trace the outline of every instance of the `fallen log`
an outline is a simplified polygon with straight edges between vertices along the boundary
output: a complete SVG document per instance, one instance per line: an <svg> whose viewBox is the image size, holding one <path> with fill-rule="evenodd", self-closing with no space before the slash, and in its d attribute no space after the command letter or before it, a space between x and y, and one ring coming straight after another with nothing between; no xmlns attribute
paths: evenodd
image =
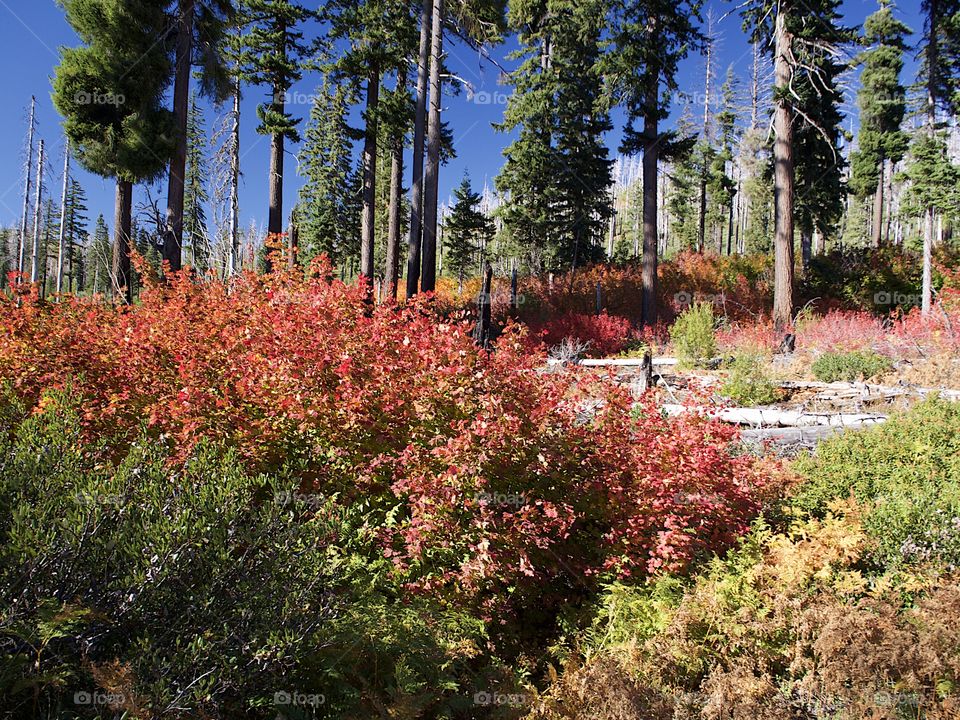
<svg viewBox="0 0 960 720"><path fill-rule="evenodd" d="M840 413L836 414L781 410L774 408L726 408L716 409L701 407L690 407L674 404L664 404L663 409L667 414L675 416L688 412L698 412L727 423L760 428L805 428L822 426L839 428L881 423L887 420L886 415L855 413Z"/></svg>
<svg viewBox="0 0 960 720"><path fill-rule="evenodd" d="M752 445L775 444L773 445L813 448L820 442L836 434L850 430L859 430L867 428L872 424L862 424L842 427L824 426L810 427L750 429L742 431L740 437L742 442Z"/></svg>
<svg viewBox="0 0 960 720"><path fill-rule="evenodd" d="M808 389L820 391L815 399L828 400L832 399L841 400L884 400L907 396L914 396L925 397L932 395L938 395L945 399L953 401L960 401L960 390L922 387L908 384L892 386L878 385L866 383L855 383L837 382L831 383L808 381L784 381L779 383L779 387L789 390L801 390Z"/></svg>

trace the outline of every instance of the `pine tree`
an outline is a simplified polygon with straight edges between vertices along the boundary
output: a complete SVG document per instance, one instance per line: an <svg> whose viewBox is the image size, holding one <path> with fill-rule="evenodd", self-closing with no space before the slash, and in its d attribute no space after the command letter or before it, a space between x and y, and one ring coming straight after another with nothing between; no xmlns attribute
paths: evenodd
<svg viewBox="0 0 960 720"><path fill-rule="evenodd" d="M809 171L800 178L807 186L827 187L828 183L818 183L814 163L822 160L822 151L835 143L832 106L836 101L836 73L834 59L838 53L838 46L852 39L849 31L838 25L837 0L749 0L741 6L746 27L755 41L770 49L774 60L774 140L773 151L774 197L774 324L780 330L793 323L795 215L797 210L797 160L810 160ZM798 153L796 136L804 131L808 148ZM815 158L807 158L804 154L810 146L818 152ZM831 167L839 173L835 166L839 158L831 157ZM807 213L811 219L821 211ZM816 134L825 135L818 142Z"/></svg>
<svg viewBox="0 0 960 720"><path fill-rule="evenodd" d="M305 180L299 196L300 220L300 260L307 264L320 254L327 254L335 264L342 264L348 256L348 251L359 232L359 227L351 220L349 211L352 201L351 177L353 173L353 132L346 121L352 99L350 88L346 84L335 85L327 78L314 96L299 165Z"/></svg>
<svg viewBox="0 0 960 720"><path fill-rule="evenodd" d="M941 112L955 116L960 105L960 32L956 31L960 23L960 0L923 0L921 7L924 17L924 29L920 50L921 64L918 79L924 91L925 131L916 135L911 152L914 160L909 170L912 197L922 206L924 242L923 249L922 312L928 314L932 306L932 258L937 211L942 212L946 187L939 185L954 175L955 170L947 160L945 143L942 131Z"/></svg>
<svg viewBox="0 0 960 720"><path fill-rule="evenodd" d="M444 268L451 275L457 278L462 289L462 282L472 275L474 270L480 267L482 260L478 261L478 254L492 239L494 231L493 222L480 209L481 195L473 191L469 177L465 174L459 187L455 190L453 207L444 227L444 243L445 247Z"/></svg>
<svg viewBox="0 0 960 720"><path fill-rule="evenodd" d="M208 181L207 138L204 126L203 112L199 106L197 94L194 93L191 98L187 127L187 161L185 167L183 222L183 246L190 249L189 262L201 275L210 269L211 250L207 225L206 208L209 198L207 189Z"/></svg>
<svg viewBox="0 0 960 720"><path fill-rule="evenodd" d="M164 35L167 19L162 7L146 0L63 0L68 20L83 42L81 48L63 48L53 83L53 103L64 119L64 130L79 163L95 174L116 178L114 265L113 275L117 294L122 294L127 302L132 302L130 263L132 219L132 195L134 182L154 179L164 171L173 149L171 138L175 136L172 114L163 107L163 94L171 79L172 67L163 45L156 40Z"/></svg>
<svg viewBox="0 0 960 720"><path fill-rule="evenodd" d="M271 100L259 106L257 111L260 122L257 133L271 136L269 179L269 212L267 232L275 235L284 232L283 198L284 146L286 140L296 143L300 140L297 128L300 120L286 110L286 95L293 84L301 79L304 65L312 52L312 46L304 41L303 24L316 16L314 12L291 0L244 0L242 22L249 27L240 58L244 80L257 85L266 85L270 90Z"/></svg>
<svg viewBox="0 0 960 720"><path fill-rule="evenodd" d="M88 210L86 194L81 184L75 178L71 178L67 193L65 233L67 292L79 292L84 289L85 265L82 249L88 230L87 226L88 218L86 214Z"/></svg>
<svg viewBox="0 0 960 720"><path fill-rule="evenodd" d="M510 24L519 31L525 61L513 77L516 90L509 103L500 129L510 131L520 127L520 137L505 150L506 162L497 181L497 188L510 194L502 215L512 237L526 248L534 269L573 269L604 257L603 240L612 208L609 193L612 164L601 136L611 127L603 90L601 36L605 28L607 5L604 0L581 2L554 0L543 5L511 7Z"/></svg>
<svg viewBox="0 0 960 720"><path fill-rule="evenodd" d="M113 285L111 277L112 273L111 245L107 226L102 214L97 217L93 234L90 239L87 249L85 263L87 271L87 284L90 294L109 294Z"/></svg>
<svg viewBox="0 0 960 720"><path fill-rule="evenodd" d="M874 195L874 201L871 239L875 247L880 246L884 217L884 183L885 163L889 161L891 166L903 159L909 139L901 129L906 109L906 91L900 81L907 36L911 31L907 26L895 18L890 0L880 0L880 9L866 19L862 41L870 47L860 55L859 60L863 67L858 102L860 111L859 148L851 156L851 188L860 200Z"/></svg>
<svg viewBox="0 0 960 720"><path fill-rule="evenodd" d="M173 110L177 134L168 177L167 222L163 243L163 257L174 273L181 268L183 242L186 173L189 138L189 129L191 68L200 67L201 94L219 103L228 96L231 86L227 65L226 44L229 30L235 18L232 0L174 0L170 13L170 34L177 40L173 58L174 67Z"/></svg>
<svg viewBox="0 0 960 720"><path fill-rule="evenodd" d="M677 89L676 78L679 64L689 53L702 45L703 37L696 24L700 19L701 0L688 0L681 2L674 0L620 0L615 6L615 17L612 37L615 49L612 82L618 100L623 106L628 116L620 151L627 154L643 153L643 244L642 261L643 301L642 316L644 324L653 325L657 323L658 209L658 169L660 160L681 155L685 148L674 144L674 134L661 132L660 124L668 115L670 94ZM638 122L643 122L642 128L635 127Z"/></svg>

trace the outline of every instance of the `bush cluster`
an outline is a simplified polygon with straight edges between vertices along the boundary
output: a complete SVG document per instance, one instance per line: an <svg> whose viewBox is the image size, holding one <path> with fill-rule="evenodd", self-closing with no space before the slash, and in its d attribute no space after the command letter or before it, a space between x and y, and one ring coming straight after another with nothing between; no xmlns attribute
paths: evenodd
<svg viewBox="0 0 960 720"><path fill-rule="evenodd" d="M892 364L889 358L871 351L855 351L846 353L827 352L820 356L813 364L811 369L815 377L822 382L851 382L868 380L890 369Z"/></svg>
<svg viewBox="0 0 960 720"><path fill-rule="evenodd" d="M10 579L18 564L35 567L36 584L0 627L4 638L75 611L97 621L87 635L70 624L51 670L75 678L47 686L49 704L62 702L67 689L122 681L138 703L183 705L185 714L227 717L278 692L319 690L344 707L412 717L478 717L499 708L454 710L458 697L499 668L493 657L516 660L522 668L557 636L557 617L589 600L602 580L678 572L736 541L757 514L764 482L753 459L732 453L736 431L696 414L665 419L650 399L637 411L628 392L588 373L543 374L544 360L515 328L501 336L493 353L476 347L466 324L438 318L429 299L401 308L368 306L364 290L332 279L322 261L306 277L282 270L264 278L248 274L226 286L177 278L164 285L147 281L140 304L129 309L75 299L49 304L32 295L4 301L0 318L0 380L10 391L8 436L27 450L10 450L17 464L5 469L4 509L12 512L14 528L0 539ZM24 647L11 639L9 662L25 664ZM34 424L47 417L64 417L59 427L43 431ZM329 667L329 655L346 654L350 662ZM293 501L292 509L272 501L278 493ZM27 591L10 580L8 598ZM117 506L98 502L104 497L127 499ZM511 689L509 677L491 689Z"/></svg>

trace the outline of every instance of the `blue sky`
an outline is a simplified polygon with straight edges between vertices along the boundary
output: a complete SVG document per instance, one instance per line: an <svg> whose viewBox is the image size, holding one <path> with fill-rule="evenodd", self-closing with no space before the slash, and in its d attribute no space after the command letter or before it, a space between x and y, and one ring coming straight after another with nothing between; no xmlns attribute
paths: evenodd
<svg viewBox="0 0 960 720"><path fill-rule="evenodd" d="M64 143L59 118L50 101L50 79L58 62L58 47L77 44L77 39L54 0L0 0L0 64L6 75L0 123L0 225L17 226L21 206L27 109L31 94L37 97L39 133L46 143L51 166L46 174L47 190L59 199ZM500 121L509 88L499 84L500 70L473 50L461 45L447 45L450 71L473 85L473 96L465 92L445 98L445 118L453 128L457 157L441 172L441 198L446 198L467 169L477 187L488 181L491 186L502 162L502 151L511 137L493 130L492 123ZM264 88L246 88L242 111L242 181L240 201L242 225L264 224L267 212L267 176L269 139L255 133L255 106L265 98ZM715 2L711 6L718 20L717 75L720 82L729 65L746 84L751 70L751 50L736 15L723 17L735 4ZM87 173L74 165L73 173L88 192L91 221L100 212L112 223L114 182ZM695 56L682 65L679 81L681 89L694 93L703 91L703 59ZM848 0L842 5L846 24L858 27L877 6L876 0ZM304 119L310 111L306 100L321 80L310 73L292 91L293 99L305 103L290 109ZM900 0L897 11L900 18L917 31L921 28L918 0ZM285 184L285 212L293 205L301 180L294 176L297 161L288 155L287 167L291 169ZM516 43L509 42L490 54L507 69L514 65L504 58ZM615 152L622 118L615 116L616 126L607 141ZM905 73L905 82L912 82L913 64L911 60ZM208 132L216 122L212 109L207 120ZM138 187L135 203L146 197ZM165 183L158 195L165 199Z"/></svg>

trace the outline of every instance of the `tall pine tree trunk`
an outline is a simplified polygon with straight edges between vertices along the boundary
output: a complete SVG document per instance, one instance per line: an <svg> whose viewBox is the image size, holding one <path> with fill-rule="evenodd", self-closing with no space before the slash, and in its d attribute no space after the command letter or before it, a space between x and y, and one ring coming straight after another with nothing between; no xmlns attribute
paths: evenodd
<svg viewBox="0 0 960 720"><path fill-rule="evenodd" d="M396 302L398 289L401 222L401 206L403 163L403 137L402 132L398 132L393 142L391 170L390 191L388 211L388 227L385 277L386 297L390 303ZM402 76L398 81L398 90L404 91L404 83Z"/></svg>
<svg viewBox="0 0 960 720"><path fill-rule="evenodd" d="M282 132L274 132L271 136L269 198L268 233L272 235L280 235L283 231L283 207L284 141L284 136ZM273 107L276 112L283 113L285 109L285 105L282 88L276 87L274 91Z"/></svg>
<svg viewBox="0 0 960 720"><path fill-rule="evenodd" d="M195 12L195 0L180 0L178 7L176 60L173 102L173 110L177 131L176 143L169 171L167 205L167 226L163 241L162 258L169 265L170 272L180 271L182 264L182 250L185 172L186 167L188 106L193 38L193 20Z"/></svg>
<svg viewBox="0 0 960 720"><path fill-rule="evenodd" d="M112 261L112 274L114 295L117 301L124 302L128 304L132 303L131 267L130 256L132 245L131 237L132 231L132 205L133 187L132 182L118 178L116 185L115 208L115 230Z"/></svg>
<svg viewBox="0 0 960 720"><path fill-rule="evenodd" d="M879 248L881 243L883 224L884 184L884 160L881 160L879 170L879 179L875 193L873 208L872 227L872 236L871 240L873 248Z"/></svg>
<svg viewBox="0 0 960 720"><path fill-rule="evenodd" d="M659 140L658 120L655 113L659 99L657 84L648 93L647 102L649 110L644 121L644 134L645 138L642 163L643 189L643 244L642 267L642 293L643 297L642 320L644 326L651 327L655 325L658 317L657 298L658 238L657 216L658 208L658 187L657 183Z"/></svg>
<svg viewBox="0 0 960 720"><path fill-rule="evenodd" d="M438 192L441 137L441 90L440 68L442 60L443 18L443 0L434 0L431 32L430 85L430 105L428 122L426 167L424 176L423 240L422 244L421 287L422 292L431 292L435 289L437 252Z"/></svg>
<svg viewBox="0 0 960 720"><path fill-rule="evenodd" d="M422 231L423 177L428 71L431 39L432 0L423 0L421 14L415 113L412 161L411 211L408 241L406 295L408 299L418 292L420 273Z"/></svg>
<svg viewBox="0 0 960 720"><path fill-rule="evenodd" d="M937 79L939 71L938 25L940 20L940 6L938 0L929 0L927 5L929 36L926 49L927 93L927 132L931 140L935 138L936 128L937 93ZM924 316L929 315L932 305L932 253L934 242L935 210L931 203L925 210L922 279L922 296L921 311Z"/></svg>
<svg viewBox="0 0 960 720"><path fill-rule="evenodd" d="M362 203L361 224L361 275L367 279L368 291L372 293L375 274L375 229L378 117L380 76L379 63L372 62L367 79L365 121L365 134L363 152Z"/></svg>
<svg viewBox="0 0 960 720"><path fill-rule="evenodd" d="M794 185L795 177L793 153L793 114L787 95L792 76L790 61L792 49L792 37L786 26L787 7L782 4L776 18L775 41L775 86L777 94L774 119L775 142L774 147L774 195L775 217L774 249L775 259L774 304L773 317L776 329L782 330L791 324L793 309L794 261Z"/></svg>

